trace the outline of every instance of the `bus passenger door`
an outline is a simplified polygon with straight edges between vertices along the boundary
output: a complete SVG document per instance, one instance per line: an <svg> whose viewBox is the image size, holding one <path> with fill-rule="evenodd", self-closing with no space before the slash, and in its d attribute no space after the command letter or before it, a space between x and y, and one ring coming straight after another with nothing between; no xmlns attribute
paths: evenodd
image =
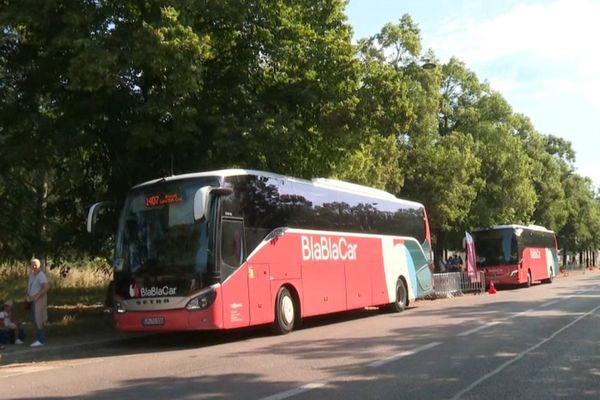
<svg viewBox="0 0 600 400"><path fill-rule="evenodd" d="M415 241L406 241L406 247L409 252L413 262L416 276L416 283L415 294L417 298L421 298L433 292L433 276L430 268L429 267L429 262L425 256L420 246Z"/></svg>
<svg viewBox="0 0 600 400"><path fill-rule="evenodd" d="M250 320L251 325L274 322L274 308L271 302L270 281L270 271L269 264L257 264L248 264L248 277Z"/></svg>
<svg viewBox="0 0 600 400"><path fill-rule="evenodd" d="M223 298L223 323L225 328L231 328L248 326L250 323L250 317L248 287L248 281L246 272L246 268L243 264L245 253L243 235L243 222L241 218L223 218L221 223L220 240L220 255L219 259Z"/></svg>

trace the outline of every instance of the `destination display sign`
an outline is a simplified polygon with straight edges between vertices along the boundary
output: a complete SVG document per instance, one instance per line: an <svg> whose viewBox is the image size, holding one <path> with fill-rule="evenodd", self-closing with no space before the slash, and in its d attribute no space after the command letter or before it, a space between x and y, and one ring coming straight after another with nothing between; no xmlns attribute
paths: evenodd
<svg viewBox="0 0 600 400"><path fill-rule="evenodd" d="M183 197L181 195L174 193L170 194L159 194L147 196L145 199L145 205L147 208L173 204L180 203L184 201Z"/></svg>

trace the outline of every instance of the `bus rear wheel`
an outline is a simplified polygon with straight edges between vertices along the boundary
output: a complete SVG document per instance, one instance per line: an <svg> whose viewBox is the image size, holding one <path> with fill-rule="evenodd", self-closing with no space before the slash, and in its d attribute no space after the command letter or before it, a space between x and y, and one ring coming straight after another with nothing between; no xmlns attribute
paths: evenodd
<svg viewBox="0 0 600 400"><path fill-rule="evenodd" d="M542 284L543 283L549 284L553 282L553 270L554 269L550 268L549 277L546 279L542 280Z"/></svg>
<svg viewBox="0 0 600 400"><path fill-rule="evenodd" d="M395 293L396 299L390 306L390 309L395 312L403 312L406 307L408 303L408 292L405 284L402 279L398 279L396 285L396 289Z"/></svg>
<svg viewBox="0 0 600 400"><path fill-rule="evenodd" d="M545 279L541 282L546 283L552 283L552 282L554 279L554 268L550 268L550 276L549 274L548 279Z"/></svg>
<svg viewBox="0 0 600 400"><path fill-rule="evenodd" d="M286 334L291 332L294 326L296 315L296 309L294 300L288 289L283 286L279 291L276 300L276 315L274 327L275 332L279 334Z"/></svg>

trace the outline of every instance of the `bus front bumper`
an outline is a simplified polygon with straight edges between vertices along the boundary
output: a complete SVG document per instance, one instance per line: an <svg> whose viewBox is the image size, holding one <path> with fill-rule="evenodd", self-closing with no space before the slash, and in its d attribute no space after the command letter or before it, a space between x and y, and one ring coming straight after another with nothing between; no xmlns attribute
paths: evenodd
<svg viewBox="0 0 600 400"><path fill-rule="evenodd" d="M184 309L177 309L175 310L137 311L115 312L114 317L115 326L117 330L127 332L174 331L213 330L223 328L215 319L211 309L199 311L191 311Z"/></svg>

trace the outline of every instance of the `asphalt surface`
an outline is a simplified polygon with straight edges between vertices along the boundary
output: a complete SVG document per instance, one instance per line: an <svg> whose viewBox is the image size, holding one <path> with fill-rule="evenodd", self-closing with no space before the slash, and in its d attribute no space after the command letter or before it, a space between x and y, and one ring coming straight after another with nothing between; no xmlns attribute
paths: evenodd
<svg viewBox="0 0 600 400"><path fill-rule="evenodd" d="M10 365L0 367L0 380L3 384L2 397L18 399L33 398L55 399L140 398L178 398L321 399L325 398L354 399L374 398L407 399L600 399L600 348L596 339L600 326L600 274L596 271L557 279L553 285L535 285L530 289L501 290L495 295L471 296L420 302L402 314L387 314L371 310L306 321L304 328L289 335L273 336L267 330L180 334L136 336L119 335L74 343L51 343L40 349L10 347ZM29 388L33 376L38 386Z"/></svg>
<svg viewBox="0 0 600 400"><path fill-rule="evenodd" d="M12 364L51 361L64 359L88 357L117 354L128 349L140 347L140 337L144 346L151 345L156 345L164 341L165 334L135 334L113 331L96 334L90 331L81 337L57 338L50 338L45 346L37 348L29 348L29 341L21 345L7 345L4 350L0 350L0 367ZM557 281L578 277L582 275L594 276L599 270L590 271L578 270L565 275L561 275L556 278ZM220 340L217 332L205 332L205 336L214 336L214 340L209 340L209 344ZM194 334L180 334L177 340L181 342L195 336Z"/></svg>

